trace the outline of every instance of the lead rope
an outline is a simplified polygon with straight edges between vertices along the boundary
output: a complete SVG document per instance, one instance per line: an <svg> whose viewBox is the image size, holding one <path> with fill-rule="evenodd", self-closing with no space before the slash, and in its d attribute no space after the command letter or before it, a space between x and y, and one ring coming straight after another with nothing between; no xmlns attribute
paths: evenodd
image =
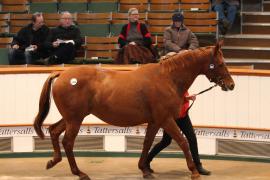
<svg viewBox="0 0 270 180"><path fill-rule="evenodd" d="M195 96L202 94L210 90L218 85L219 84L214 84L216 85L213 85L208 88L204 90L199 92L200 93L195 94ZM196 100L192 100L192 102L188 109L187 108L187 113L193 105L195 101Z"/></svg>

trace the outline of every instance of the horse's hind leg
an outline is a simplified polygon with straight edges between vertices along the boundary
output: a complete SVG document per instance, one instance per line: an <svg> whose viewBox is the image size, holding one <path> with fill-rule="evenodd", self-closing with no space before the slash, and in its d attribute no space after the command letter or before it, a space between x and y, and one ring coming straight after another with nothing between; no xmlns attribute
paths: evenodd
<svg viewBox="0 0 270 180"><path fill-rule="evenodd" d="M167 123L164 123L162 127L177 143L183 151L184 154L186 158L187 165L189 169L192 173L192 178L195 178L200 176L198 172L192 159L192 158L187 141L180 132L180 131L176 123L173 118L167 121Z"/></svg>
<svg viewBox="0 0 270 180"><path fill-rule="evenodd" d="M76 121L68 121L66 124L66 129L64 137L63 142L62 141L65 151L66 155L68 159L72 173L80 177L80 180L90 180L90 179L85 173L81 172L77 166L74 156L73 150L74 144L75 139L79 131L82 120L78 120L78 117L75 117Z"/></svg>
<svg viewBox="0 0 270 180"><path fill-rule="evenodd" d="M49 126L49 131L51 138L52 143L54 150L53 160L49 160L47 164L46 169L49 169L53 167L59 162L63 159L62 158L60 148L59 141L59 137L61 134L66 128L65 122L64 119L62 119L56 123Z"/></svg>
<svg viewBox="0 0 270 180"><path fill-rule="evenodd" d="M160 128L152 124L148 124L146 132L146 135L144 141L142 153L138 164L139 169L141 169L143 173L143 177L146 178L155 178L152 175L150 170L146 163L148 153L154 140L155 136L159 129Z"/></svg>

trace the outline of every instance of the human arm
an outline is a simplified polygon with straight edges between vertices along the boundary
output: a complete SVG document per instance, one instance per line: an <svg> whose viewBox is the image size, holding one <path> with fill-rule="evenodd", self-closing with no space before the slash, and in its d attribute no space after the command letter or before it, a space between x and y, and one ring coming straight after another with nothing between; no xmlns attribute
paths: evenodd
<svg viewBox="0 0 270 180"><path fill-rule="evenodd" d="M192 95L185 96L185 100L188 101L190 100L195 101L196 99L196 94L192 94Z"/></svg>
<svg viewBox="0 0 270 180"><path fill-rule="evenodd" d="M16 49L20 49L24 50L25 48L29 46L29 42L28 37L30 36L26 34L29 34L25 31L27 31L26 28L22 28L22 30L21 28L15 37L14 37L12 42L11 44L11 48Z"/></svg>
<svg viewBox="0 0 270 180"><path fill-rule="evenodd" d="M151 46L152 42L151 35L147 28L145 24L141 24L141 31L143 36L143 40L144 46L149 47Z"/></svg>
<svg viewBox="0 0 270 180"><path fill-rule="evenodd" d="M76 31L75 35L76 33L74 40L73 38L76 47L78 48L79 47L82 45L82 40L81 33L79 28L76 28L75 31Z"/></svg>
<svg viewBox="0 0 270 180"><path fill-rule="evenodd" d="M56 33L55 28L54 28L50 30L44 44L45 48L49 49L53 49L54 48L53 43L54 42L56 41L55 37L54 37Z"/></svg>
<svg viewBox="0 0 270 180"><path fill-rule="evenodd" d="M124 47L128 42L127 43L126 36L126 31L127 25L124 25L122 28L118 38L118 44L120 44L120 48Z"/></svg>
<svg viewBox="0 0 270 180"><path fill-rule="evenodd" d="M193 50L199 47L199 42L195 34L191 32L189 34L188 40L189 48L187 48Z"/></svg>
<svg viewBox="0 0 270 180"><path fill-rule="evenodd" d="M49 34L50 30L46 25L43 25L38 31L37 35L36 33L35 36L34 40L31 44L30 47L31 47L35 50L44 50L46 49L45 42L46 44L46 40Z"/></svg>
<svg viewBox="0 0 270 180"><path fill-rule="evenodd" d="M170 52L179 52L181 49L178 45L172 42L172 31L171 33L170 29L166 29L164 33L164 39L163 37L164 45L165 49Z"/></svg>

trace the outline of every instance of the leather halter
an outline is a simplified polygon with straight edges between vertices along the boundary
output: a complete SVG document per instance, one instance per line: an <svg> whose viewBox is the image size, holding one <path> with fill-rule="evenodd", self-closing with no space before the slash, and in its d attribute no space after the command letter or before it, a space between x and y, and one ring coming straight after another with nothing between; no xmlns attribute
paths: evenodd
<svg viewBox="0 0 270 180"><path fill-rule="evenodd" d="M212 52L211 50L211 58L209 66L209 70L211 74L213 74L215 69L216 69L216 65L214 63L215 59L213 50ZM218 77L214 76L209 78L210 82L214 82L216 84L220 84L218 83L222 82L222 79L219 75Z"/></svg>
<svg viewBox="0 0 270 180"><path fill-rule="evenodd" d="M217 82L214 82L215 81L211 78L210 77L210 82L212 82L216 83L215 84L206 89L203 90L198 93L194 94L196 96L204 93L208 91L217 86L219 85L217 84L221 81L222 81L220 77L218 77L217 80ZM211 58L209 66L209 71L212 72L214 71L215 67L214 60L215 60L214 58L214 54L212 50L211 52ZM195 101L193 100L191 104L187 110L187 113L193 105Z"/></svg>

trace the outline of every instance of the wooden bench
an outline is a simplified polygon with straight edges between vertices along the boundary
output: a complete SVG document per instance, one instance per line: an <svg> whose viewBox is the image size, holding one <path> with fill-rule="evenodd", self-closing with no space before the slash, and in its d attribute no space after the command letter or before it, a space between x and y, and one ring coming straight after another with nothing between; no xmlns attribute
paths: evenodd
<svg viewBox="0 0 270 180"><path fill-rule="evenodd" d="M0 14L0 33L1 35L8 34L9 32L9 24L10 14L8 13L4 13L6 14Z"/></svg>
<svg viewBox="0 0 270 180"><path fill-rule="evenodd" d="M118 37L85 37L85 48L86 50L85 55L85 59L86 63L113 63L113 60L116 56L119 49L118 41Z"/></svg>
<svg viewBox="0 0 270 180"><path fill-rule="evenodd" d="M9 33L14 35L17 34L18 31L23 27L24 27L30 23L31 23L32 14L19 14L11 13L10 16L10 28Z"/></svg>
<svg viewBox="0 0 270 180"><path fill-rule="evenodd" d="M217 16L216 12L191 12L185 11L183 14L185 18L184 20L184 24L194 33L198 36L203 36L210 35L214 40L218 39L218 23ZM164 46L159 43L163 43L163 35L166 27L171 26L172 22L171 18L173 13L155 13L149 12L151 13L148 13L147 23L149 26L149 30L154 37L153 40L159 45L157 46L161 48ZM201 43L204 44L208 44L206 43Z"/></svg>
<svg viewBox="0 0 270 180"><path fill-rule="evenodd" d="M180 3L179 5L179 0L150 0L150 11L153 12L153 11L164 12L171 11L171 12L175 11L179 11Z"/></svg>
<svg viewBox="0 0 270 180"><path fill-rule="evenodd" d="M12 37L0 37L0 48L9 48L10 45L13 39Z"/></svg>
<svg viewBox="0 0 270 180"><path fill-rule="evenodd" d="M28 2L29 4L28 0L4 0L0 1L2 2L2 11L5 12L10 12L25 13L29 11Z"/></svg>
<svg viewBox="0 0 270 180"><path fill-rule="evenodd" d="M148 9L148 0L119 0L119 8L120 6L119 11L122 12L126 12L131 8L136 8L140 11L138 12L146 12Z"/></svg>
<svg viewBox="0 0 270 180"><path fill-rule="evenodd" d="M184 16L185 18L184 22L187 27L191 29L191 31L195 33L196 34L213 34L218 40L218 20L217 13L215 12L184 12Z"/></svg>
<svg viewBox="0 0 270 180"><path fill-rule="evenodd" d="M211 8L210 0L180 0L180 9L186 11L204 11L208 12L212 9Z"/></svg>
<svg viewBox="0 0 270 180"><path fill-rule="evenodd" d="M99 36L104 37L109 35L110 33L109 28L111 17L111 13L78 13L77 16L77 22L80 29L82 33L82 36Z"/></svg>

